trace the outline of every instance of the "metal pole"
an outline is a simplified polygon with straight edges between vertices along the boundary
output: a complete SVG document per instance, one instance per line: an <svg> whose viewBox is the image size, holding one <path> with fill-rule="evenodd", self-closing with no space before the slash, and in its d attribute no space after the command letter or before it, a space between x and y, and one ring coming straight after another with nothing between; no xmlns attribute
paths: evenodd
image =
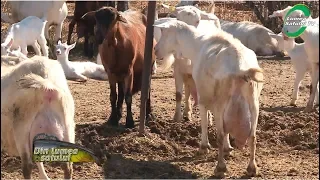
<svg viewBox="0 0 320 180"><path fill-rule="evenodd" d="M155 18L156 1L149 1L148 4L147 24L146 31L145 45L144 60L144 66L142 80L141 95L140 116L140 122L139 131L140 135L144 134L145 130L146 110L146 103L149 93L150 89L151 73L152 58L153 46L153 37L154 39L153 33L154 29L153 26Z"/></svg>

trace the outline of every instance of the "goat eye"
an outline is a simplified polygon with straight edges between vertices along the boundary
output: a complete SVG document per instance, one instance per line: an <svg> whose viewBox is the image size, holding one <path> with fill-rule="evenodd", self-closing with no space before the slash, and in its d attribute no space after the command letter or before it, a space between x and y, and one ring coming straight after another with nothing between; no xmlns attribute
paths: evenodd
<svg viewBox="0 0 320 180"><path fill-rule="evenodd" d="M64 48L65 51L67 48Z"/></svg>

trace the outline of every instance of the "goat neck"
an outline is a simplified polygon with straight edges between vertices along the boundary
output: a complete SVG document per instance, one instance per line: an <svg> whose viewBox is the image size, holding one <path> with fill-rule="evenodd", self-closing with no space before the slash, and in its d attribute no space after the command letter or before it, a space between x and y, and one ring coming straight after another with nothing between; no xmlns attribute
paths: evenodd
<svg viewBox="0 0 320 180"><path fill-rule="evenodd" d="M58 56L57 55L57 59L63 67L69 67L70 62L69 62L68 58L68 54L62 54Z"/></svg>
<svg viewBox="0 0 320 180"><path fill-rule="evenodd" d="M109 29L107 34L106 37L107 40L109 45L117 46L118 40L120 40L122 36L121 36L123 33L120 27L119 27L121 22L117 22Z"/></svg>
<svg viewBox="0 0 320 180"><path fill-rule="evenodd" d="M201 39L204 38L204 36L198 32L196 30L194 27L183 27L177 37L178 45L180 53L186 58L191 60L193 64L196 60L197 60L201 52L201 48L203 44L203 40L202 42Z"/></svg>
<svg viewBox="0 0 320 180"><path fill-rule="evenodd" d="M297 44L293 38L289 38L288 40L284 40L284 50L288 52L290 52L295 48L296 44Z"/></svg>

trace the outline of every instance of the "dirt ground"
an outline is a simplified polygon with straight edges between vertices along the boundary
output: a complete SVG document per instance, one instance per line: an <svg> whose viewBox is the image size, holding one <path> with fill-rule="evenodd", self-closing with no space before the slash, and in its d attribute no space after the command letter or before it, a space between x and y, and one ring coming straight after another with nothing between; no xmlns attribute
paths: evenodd
<svg viewBox="0 0 320 180"><path fill-rule="evenodd" d="M152 77L151 91L153 111L155 118L145 130L149 133L144 137L138 137L140 93L134 96L133 105L132 105L136 126L133 130L123 128L126 112L124 107L122 122L119 128L109 127L104 124L110 113L109 86L106 81L89 80L85 83L69 81L69 85L75 101L76 111L75 115L76 129L76 143L93 150L97 156L103 159L103 164L99 165L92 163L74 163L73 179L132 178L138 179L147 178L153 179L176 178L214 178L214 169L217 163L216 132L214 126L209 128L209 140L213 148L207 155L198 155L201 128L198 108L194 109L193 120L176 123L172 122L175 106L175 93L174 80L172 76L172 70L164 71L160 70ZM269 179L274 178L285 179L319 179L319 149L318 145L319 137L319 107L313 113L305 113L301 112L306 105L309 95L310 76L308 74L301 83L299 100L297 107L289 106L290 99L292 92L295 73L288 57L277 59L273 57L259 57L259 63L265 72L266 80L261 95L259 120L257 132L257 163L261 173L257 178ZM233 150L227 161L228 172L226 178L246 178L245 172L249 159L249 150L246 146L244 150ZM1 153L1 178L8 179L22 179L22 174L20 158L8 157L5 153ZM46 170L50 178L63 178L63 174L59 164L45 163ZM71 52L70 60L86 60L77 49ZM38 179L38 171L35 164L33 170L33 177ZM66 30L69 20L67 20L64 29L64 42L66 39ZM2 25L1 37L5 36ZM71 15L72 8L68 7Z"/></svg>

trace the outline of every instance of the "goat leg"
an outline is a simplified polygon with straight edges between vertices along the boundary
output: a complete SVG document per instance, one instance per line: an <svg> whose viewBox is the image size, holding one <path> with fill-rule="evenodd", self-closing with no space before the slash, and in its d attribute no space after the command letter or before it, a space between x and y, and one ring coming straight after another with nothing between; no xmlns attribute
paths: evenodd
<svg viewBox="0 0 320 180"><path fill-rule="evenodd" d="M67 163L62 163L61 168L63 169L64 173L64 179L72 179L72 175L73 171L72 166L72 162L65 162Z"/></svg>
<svg viewBox="0 0 320 180"><path fill-rule="evenodd" d="M118 94L117 109L117 114L118 122L122 117L123 104L124 100L124 83L122 82L118 82Z"/></svg>
<svg viewBox="0 0 320 180"><path fill-rule="evenodd" d="M71 43L71 35L72 35L75 24L76 23L74 19L73 18L69 25L69 29L67 43L68 44L70 45Z"/></svg>
<svg viewBox="0 0 320 180"><path fill-rule="evenodd" d="M130 71L128 76L125 79L125 100L127 108L126 126L126 128L134 128L134 123L132 113L132 97L133 79L133 73L134 72Z"/></svg>
<svg viewBox="0 0 320 180"><path fill-rule="evenodd" d="M22 166L22 171L24 179L31 179L32 166L30 157L27 153L23 153L21 158Z"/></svg>
<svg viewBox="0 0 320 180"><path fill-rule="evenodd" d="M88 57L89 55L89 37L88 33L85 33L84 38L84 55Z"/></svg>
<svg viewBox="0 0 320 180"><path fill-rule="evenodd" d="M127 107L127 111L126 124L126 128L134 128L134 123L132 113L132 107L131 109L132 103L132 93L129 91L128 90L125 96L125 99Z"/></svg>
<svg viewBox="0 0 320 180"><path fill-rule="evenodd" d="M111 110L111 114L107 122L107 124L114 126L118 126L118 119L116 111L117 111L116 102L117 104L117 98L116 85L116 81L112 78L110 77L109 81L110 87L110 96Z"/></svg>

